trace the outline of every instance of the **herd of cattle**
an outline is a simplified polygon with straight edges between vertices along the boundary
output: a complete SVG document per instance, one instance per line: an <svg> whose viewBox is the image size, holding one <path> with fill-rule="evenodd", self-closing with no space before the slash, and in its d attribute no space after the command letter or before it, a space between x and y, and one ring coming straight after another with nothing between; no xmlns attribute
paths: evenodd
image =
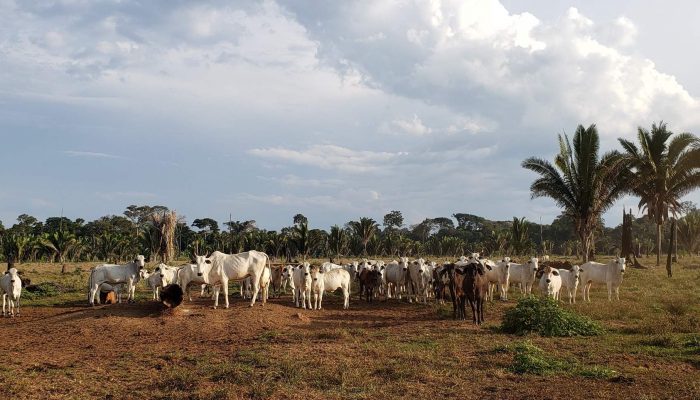
<svg viewBox="0 0 700 400"><path fill-rule="evenodd" d="M190 286L197 286L202 297L206 288L211 288L214 309L218 307L220 293L222 288L226 308L229 308L228 281L240 282L241 297L250 299L251 308L259 297L263 305L267 302L270 287L277 298L289 287L292 291L292 300L298 308L321 309L324 292L343 291L343 309L349 309L352 285L358 284L358 298L371 302L377 298L394 299L427 303L431 299L442 303L449 299L452 303L454 318L466 320L466 304L471 305L473 322L480 324L483 320L483 305L485 301L492 301L497 291L501 300L508 300L509 286L517 283L523 295L530 295L535 285L543 295L559 300L562 290L570 303L575 302L578 285L583 283L582 298L590 302L589 291L593 283L607 285L609 301L614 294L619 301L619 290L625 270L625 258L614 258L606 264L589 262L580 266L549 260L547 256L541 259L531 258L523 263L516 263L507 257L494 261L475 253L455 261L439 264L419 258L411 261L406 256L390 262L364 259L343 265L326 262L318 266L305 262L295 265L273 266L265 253L256 250L232 255L216 251L208 256L196 256L191 263L176 267L160 264L150 273L145 269L145 256L139 255L131 262L123 265L101 264L90 271L88 297L90 304L121 301L121 295L125 290L128 301L134 301L136 283L143 279L153 291L153 300L159 300L174 286L191 301ZM21 285L16 269L10 268L0 280L0 293L3 297L3 315L15 315L15 303L18 316ZM9 300L9 313L5 311L5 300Z"/></svg>

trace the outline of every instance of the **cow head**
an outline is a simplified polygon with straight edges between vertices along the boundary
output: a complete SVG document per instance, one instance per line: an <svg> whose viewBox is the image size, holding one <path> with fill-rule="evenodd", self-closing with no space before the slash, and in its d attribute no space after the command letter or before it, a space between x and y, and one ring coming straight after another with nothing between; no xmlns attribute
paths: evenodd
<svg viewBox="0 0 700 400"><path fill-rule="evenodd" d="M201 277L208 273L211 269L212 265L212 261L208 256L203 256L195 255L193 262L195 266L193 271L197 273L197 276Z"/></svg>
<svg viewBox="0 0 700 400"><path fill-rule="evenodd" d="M551 283L553 275L554 276L558 276L560 275L558 270L554 268L548 266L544 268L543 273L543 277L544 277L547 284Z"/></svg>
<svg viewBox="0 0 700 400"><path fill-rule="evenodd" d="M615 266L619 268L620 272L620 273L624 273L626 269L626 259L623 257L617 257L619 258L615 258L614 261Z"/></svg>
<svg viewBox="0 0 700 400"><path fill-rule="evenodd" d="M323 273L322 269L318 266L314 266L310 268L310 273L312 281L316 282L320 279L323 279Z"/></svg>
<svg viewBox="0 0 700 400"><path fill-rule="evenodd" d="M537 271L539 268L539 262L538 258L534 257L527 262L527 264L528 268L532 268L531 269L533 276L537 273Z"/></svg>
<svg viewBox="0 0 700 400"><path fill-rule="evenodd" d="M19 282L19 275L17 269L13 267L6 271L5 274L9 275L10 277L10 281L13 285L15 282Z"/></svg>
<svg viewBox="0 0 700 400"><path fill-rule="evenodd" d="M145 257L142 255L137 255L133 262L137 266L139 270L143 269L145 265Z"/></svg>

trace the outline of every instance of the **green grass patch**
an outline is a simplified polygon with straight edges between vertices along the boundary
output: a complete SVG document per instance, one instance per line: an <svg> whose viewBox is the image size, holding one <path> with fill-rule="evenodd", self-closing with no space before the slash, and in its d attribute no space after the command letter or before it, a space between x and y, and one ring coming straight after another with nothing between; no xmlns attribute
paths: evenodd
<svg viewBox="0 0 700 400"><path fill-rule="evenodd" d="M545 376L556 374L563 374L594 379L609 379L620 375L618 372L612 369L598 365L586 366L588 365L582 365L576 361L557 359L549 356L541 349L528 341L524 341L517 344L513 349L514 354L512 367L508 368L513 372L520 374L529 374Z"/></svg>
<svg viewBox="0 0 700 400"><path fill-rule="evenodd" d="M591 336L603 334L603 330L601 326L587 317L561 307L557 301L547 298L527 297L518 301L516 307L506 311L501 327L502 332L520 335L534 333L548 337Z"/></svg>

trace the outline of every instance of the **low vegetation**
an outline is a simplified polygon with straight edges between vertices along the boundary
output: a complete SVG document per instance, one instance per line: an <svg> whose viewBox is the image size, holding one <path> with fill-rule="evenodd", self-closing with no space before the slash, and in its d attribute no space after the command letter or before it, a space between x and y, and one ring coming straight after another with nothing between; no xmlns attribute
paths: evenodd
<svg viewBox="0 0 700 400"><path fill-rule="evenodd" d="M533 297L521 298L516 306L506 312L501 326L502 332L520 335L536 333L542 336L555 336L559 337L576 336L593 336L602 334L603 330L601 326L587 317L566 309L557 301L547 298Z"/></svg>

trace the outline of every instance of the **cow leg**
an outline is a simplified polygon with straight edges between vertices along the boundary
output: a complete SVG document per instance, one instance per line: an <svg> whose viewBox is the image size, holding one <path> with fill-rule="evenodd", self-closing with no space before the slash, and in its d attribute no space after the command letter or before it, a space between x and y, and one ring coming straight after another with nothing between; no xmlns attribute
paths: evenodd
<svg viewBox="0 0 700 400"><path fill-rule="evenodd" d="M319 310L322 309L322 304L323 292L322 290L319 294L318 304L318 308Z"/></svg>
<svg viewBox="0 0 700 400"><path fill-rule="evenodd" d="M2 313L3 317L7 316L6 315L6 300L7 294L3 294L2 297L3 304Z"/></svg>
<svg viewBox="0 0 700 400"><path fill-rule="evenodd" d="M224 275L221 280L220 285L223 290L225 307L227 310L229 307L228 287L229 281ZM218 300L218 295L217 297L217 302Z"/></svg>
<svg viewBox="0 0 700 400"><path fill-rule="evenodd" d="M616 300L619 301L619 286L618 286L613 290L615 290Z"/></svg>
<svg viewBox="0 0 700 400"><path fill-rule="evenodd" d="M349 307L349 301L350 291L348 287L343 287L344 305L344 309L348 309Z"/></svg>

